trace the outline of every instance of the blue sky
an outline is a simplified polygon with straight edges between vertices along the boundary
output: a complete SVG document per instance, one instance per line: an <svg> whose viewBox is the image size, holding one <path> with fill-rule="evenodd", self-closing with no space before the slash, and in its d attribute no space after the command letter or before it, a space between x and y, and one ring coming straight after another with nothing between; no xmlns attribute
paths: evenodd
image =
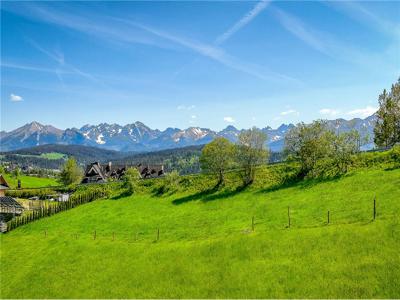
<svg viewBox="0 0 400 300"><path fill-rule="evenodd" d="M218 130L232 124L238 128L278 126L282 123L305 121L321 118L342 118L365 117L375 111L379 93L396 81L400 74L400 2L284 2L278 1L240 2L102 2L1 2L1 129L8 131L34 120L61 128L75 127L103 122L125 124L140 121L153 128L201 126Z"/></svg>

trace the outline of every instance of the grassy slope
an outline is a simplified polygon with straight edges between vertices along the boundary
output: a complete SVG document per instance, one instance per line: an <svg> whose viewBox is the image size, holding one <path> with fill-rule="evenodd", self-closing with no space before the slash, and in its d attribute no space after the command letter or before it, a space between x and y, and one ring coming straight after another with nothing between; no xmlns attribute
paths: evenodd
<svg viewBox="0 0 400 300"><path fill-rule="evenodd" d="M24 226L1 237L1 297L56 298L134 298L162 297L211 298L218 297L277 298L281 297L318 298L400 298L400 256L400 227L398 214L400 210L400 170L384 171L375 170L356 173L339 180L315 184L303 183L279 190L251 190L238 193L222 193L190 196L179 194L166 197L136 196L114 200L97 201ZM373 194L377 195L378 219L371 223ZM287 206L291 206L292 228L287 228ZM255 216L255 232L250 234L251 216ZM326 226L326 211L331 210L331 224ZM160 228L160 241L154 242L157 228ZM93 240L92 233L96 228L97 240ZM43 233L46 228L48 233L46 239ZM115 241L111 238L115 231Z"/></svg>
<svg viewBox="0 0 400 300"><path fill-rule="evenodd" d="M30 176L22 175L18 178L21 180L21 184L22 188L35 188L39 187L56 186L60 184L53 178L45 178ZM12 188L16 188L18 183L17 184L18 180L14 177L8 174L3 174L3 175L8 183L11 187Z"/></svg>
<svg viewBox="0 0 400 300"><path fill-rule="evenodd" d="M66 158L66 155L61 153L55 152L51 152L49 153L42 153L41 152L40 157L45 158L50 160L54 160Z"/></svg>

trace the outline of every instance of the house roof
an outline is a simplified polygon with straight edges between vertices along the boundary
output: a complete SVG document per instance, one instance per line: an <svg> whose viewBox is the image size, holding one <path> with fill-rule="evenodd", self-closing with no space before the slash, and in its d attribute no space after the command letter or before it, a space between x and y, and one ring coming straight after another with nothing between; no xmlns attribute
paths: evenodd
<svg viewBox="0 0 400 300"><path fill-rule="evenodd" d="M17 209L23 209L23 206L19 203L13 198L8 196L4 196L0 197L0 207L2 208L6 208L13 207Z"/></svg>
<svg viewBox="0 0 400 300"><path fill-rule="evenodd" d="M1 173L0 175L0 188L1 190L8 189L9 189L9 185Z"/></svg>
<svg viewBox="0 0 400 300"><path fill-rule="evenodd" d="M105 180L105 176L102 169L101 165L97 162L91 164L86 167L85 176L87 176L92 170L99 176L104 180Z"/></svg>

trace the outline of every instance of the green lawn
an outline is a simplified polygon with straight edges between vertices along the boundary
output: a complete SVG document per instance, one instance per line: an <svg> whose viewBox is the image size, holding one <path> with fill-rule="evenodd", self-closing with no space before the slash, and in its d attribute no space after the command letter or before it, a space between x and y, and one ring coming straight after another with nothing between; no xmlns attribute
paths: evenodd
<svg viewBox="0 0 400 300"><path fill-rule="evenodd" d="M66 155L61 153L55 152L50 152L48 153L43 153L39 156L42 158L45 158L50 160L54 160L66 158Z"/></svg>
<svg viewBox="0 0 400 300"><path fill-rule="evenodd" d="M21 187L24 188L34 188L51 186L55 186L60 185L54 178L45 178L30 176L22 175L18 178L21 180ZM3 174L3 175L10 186L12 188L16 188L18 183L18 180L14 177L8 174Z"/></svg>
<svg viewBox="0 0 400 300"><path fill-rule="evenodd" d="M168 196L137 195L129 197L96 201L29 224L1 236L1 298L294 298L400 298L400 169L360 171L339 179L322 182L307 181L277 190L254 188L240 192L223 191L214 193L191 194L179 193ZM372 221L374 195L377 199L377 219ZM289 206L291 217L291 227L287 228ZM327 210L330 210L330 224L327 225ZM253 233L251 222L253 215L255 222ZM96 229L96 240L92 238Z"/></svg>

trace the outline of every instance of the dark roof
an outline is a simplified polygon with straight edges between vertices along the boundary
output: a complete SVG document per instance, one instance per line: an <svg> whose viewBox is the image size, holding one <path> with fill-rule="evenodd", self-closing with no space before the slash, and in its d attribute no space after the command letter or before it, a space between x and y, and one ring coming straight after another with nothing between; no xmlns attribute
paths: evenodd
<svg viewBox="0 0 400 300"><path fill-rule="evenodd" d="M1 173L0 176L0 189L8 189L9 187L9 185Z"/></svg>
<svg viewBox="0 0 400 300"><path fill-rule="evenodd" d="M0 197L0 207L14 207L18 209L23 209L23 206L20 204L13 198L9 196L4 196Z"/></svg>
<svg viewBox="0 0 400 300"><path fill-rule="evenodd" d="M132 167L137 168L140 173L142 178L156 177L164 175L164 165L146 165L142 164L134 165L114 165L110 163L106 164L100 164L99 162L95 162L87 165L85 172L85 178L94 178L99 177L106 182L105 178L112 177L121 178L124 174L127 168Z"/></svg>
<svg viewBox="0 0 400 300"><path fill-rule="evenodd" d="M90 176L89 173L92 169L94 171L96 175L101 177L104 181L105 180L105 176L102 169L101 165L97 162L87 165L85 172L85 176Z"/></svg>

